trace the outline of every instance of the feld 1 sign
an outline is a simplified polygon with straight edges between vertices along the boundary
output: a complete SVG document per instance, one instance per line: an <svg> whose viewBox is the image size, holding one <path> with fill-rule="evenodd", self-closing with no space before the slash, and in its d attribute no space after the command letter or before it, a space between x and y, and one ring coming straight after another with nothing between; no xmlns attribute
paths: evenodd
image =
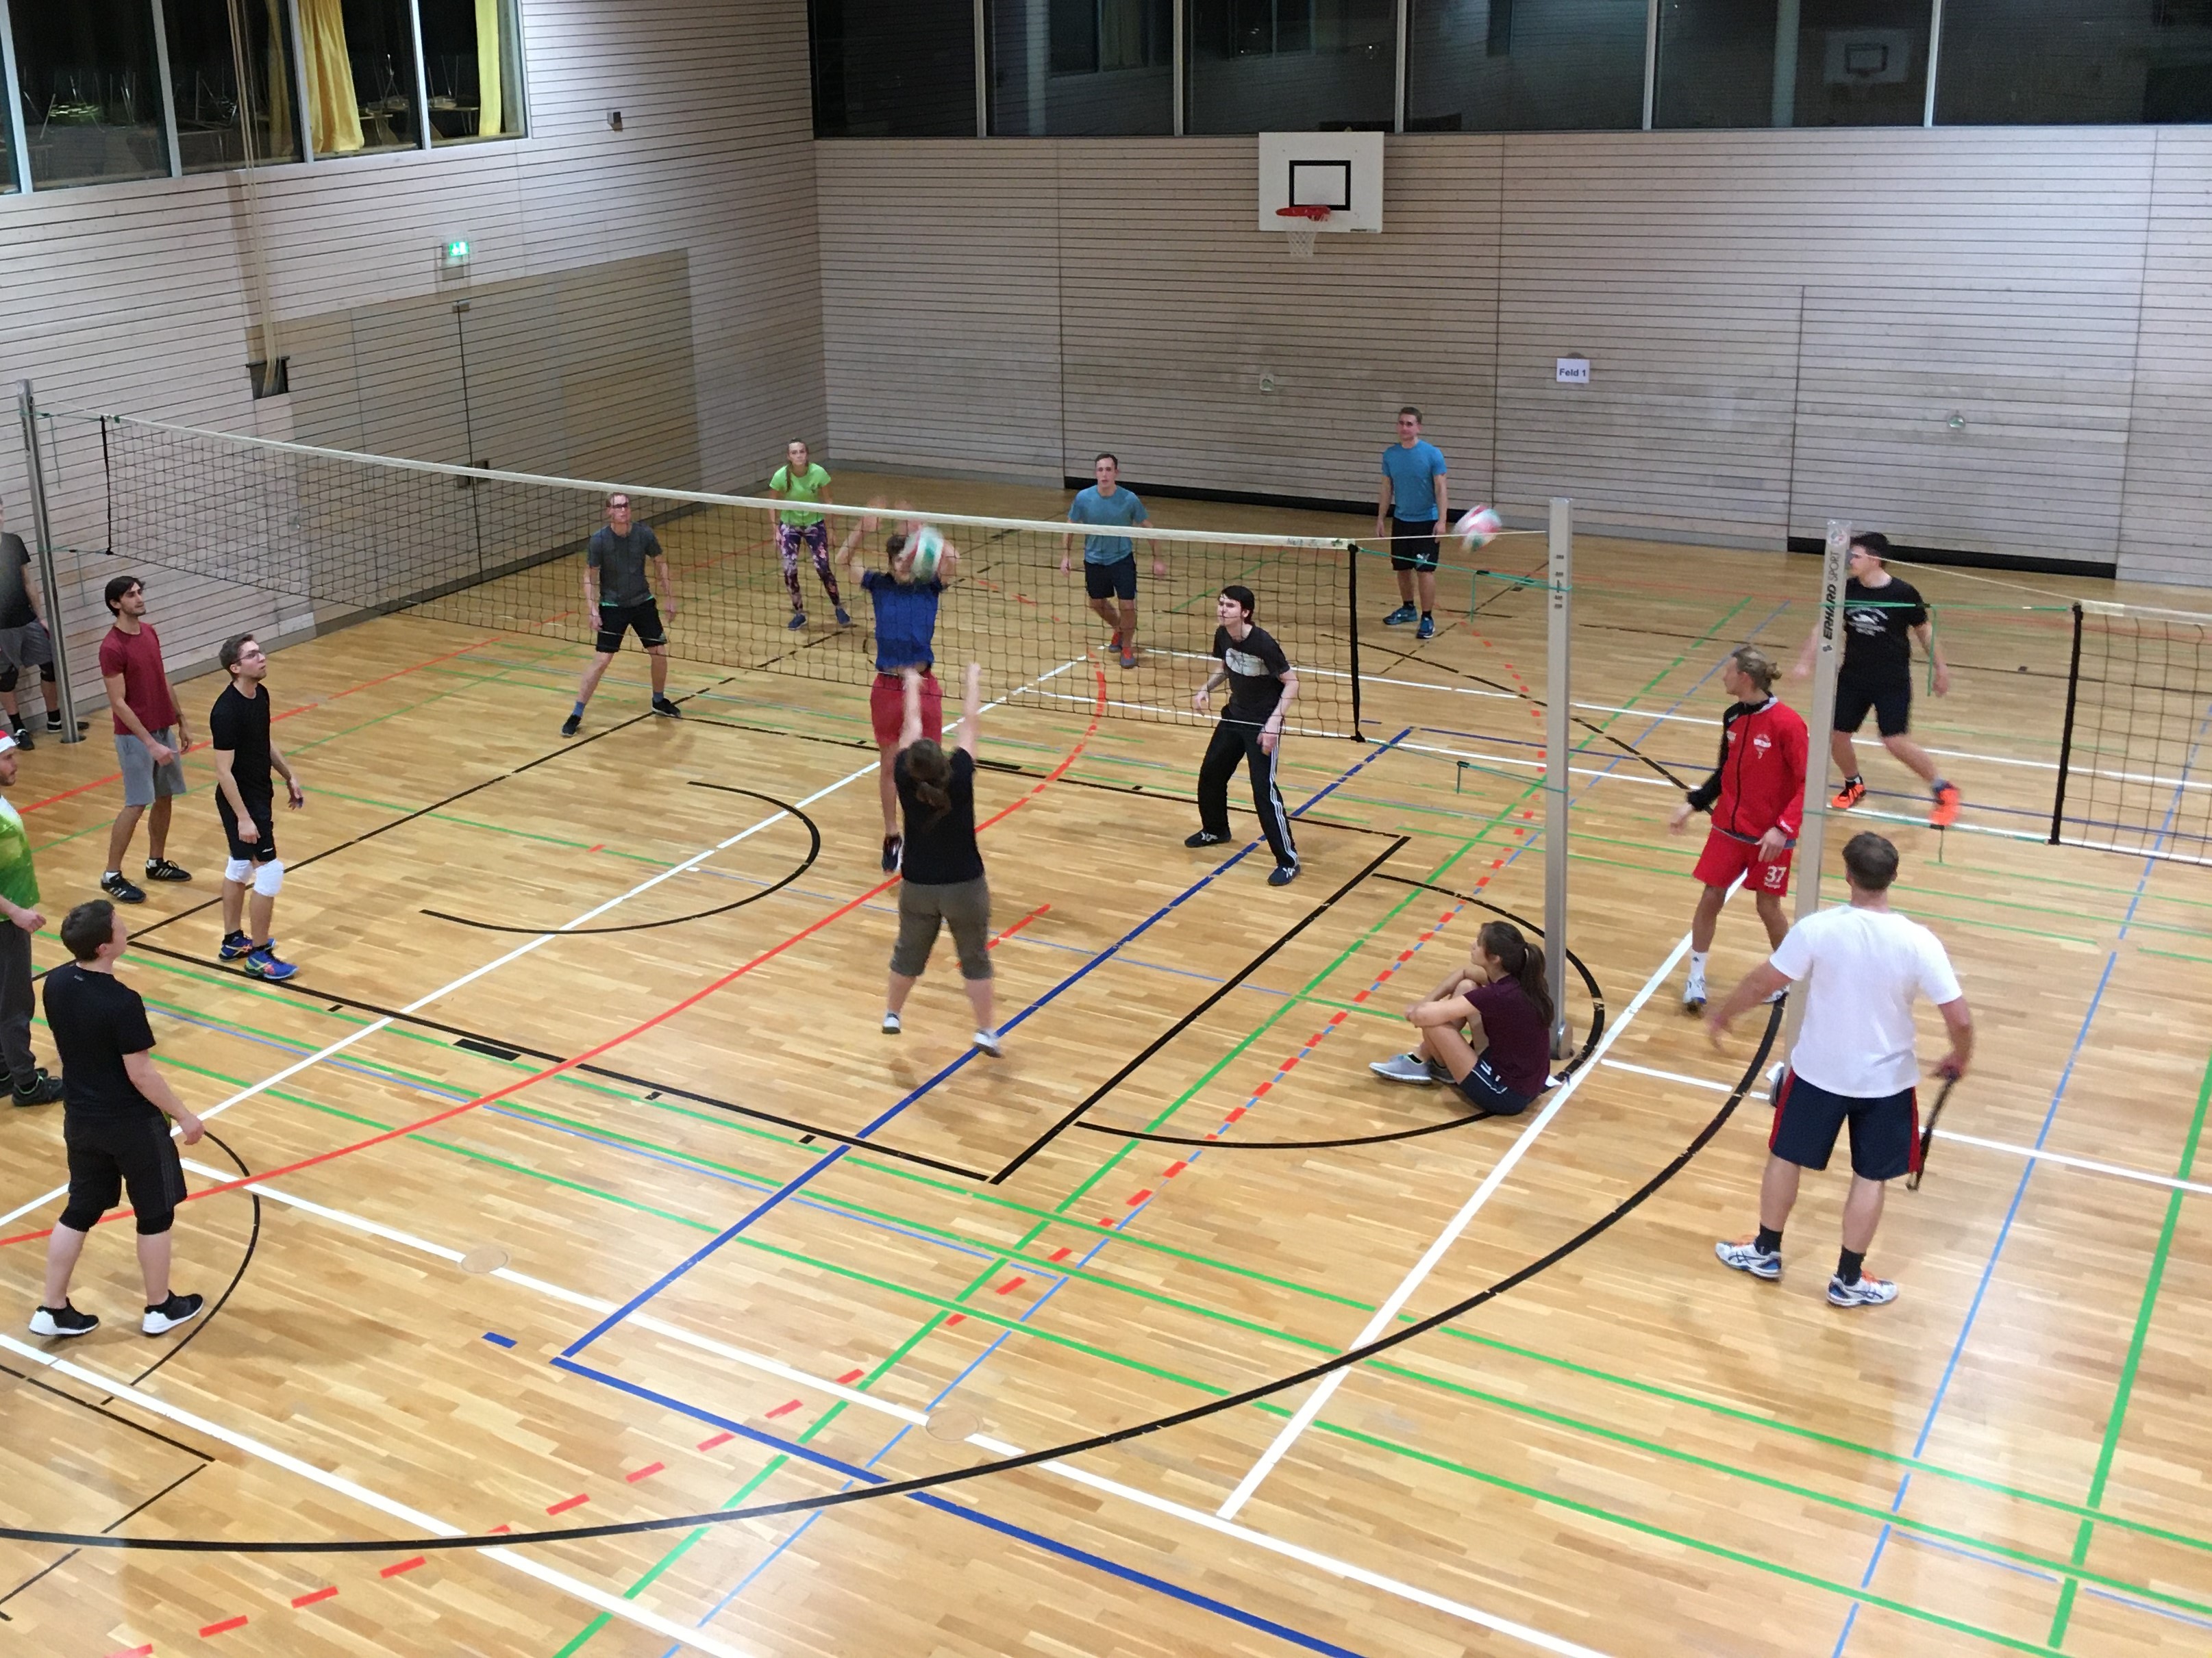
<svg viewBox="0 0 2212 1658"><path fill-rule="evenodd" d="M1562 357L1556 359L1555 376L1557 383L1570 385L1588 385L1590 380L1590 360L1580 357Z"/></svg>

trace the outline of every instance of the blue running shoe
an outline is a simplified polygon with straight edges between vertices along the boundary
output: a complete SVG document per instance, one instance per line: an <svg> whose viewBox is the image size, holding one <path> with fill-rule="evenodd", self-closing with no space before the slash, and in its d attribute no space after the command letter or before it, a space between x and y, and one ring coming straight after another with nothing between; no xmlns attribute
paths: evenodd
<svg viewBox="0 0 2212 1658"><path fill-rule="evenodd" d="M787 625L787 630L801 630L806 624L806 616L803 611L794 611Z"/></svg>
<svg viewBox="0 0 2212 1658"><path fill-rule="evenodd" d="M1424 615L1420 617L1416 638L1424 641L1434 638L1437 629L1431 616Z"/></svg>
<svg viewBox="0 0 2212 1658"><path fill-rule="evenodd" d="M231 961L247 956L252 948L251 941L243 932L234 932L225 936L221 944L219 954L222 960Z"/></svg>
<svg viewBox="0 0 2212 1658"><path fill-rule="evenodd" d="M267 944L252 948L246 957L246 966L248 972L264 980L277 981L288 980L297 973L296 965L282 961L275 954L275 944L273 939Z"/></svg>
<svg viewBox="0 0 2212 1658"><path fill-rule="evenodd" d="M1396 626L1410 624L1417 621L1419 615L1417 608L1412 603L1405 603L1382 618L1385 626Z"/></svg>
<svg viewBox="0 0 2212 1658"><path fill-rule="evenodd" d="M835 619L837 624L842 627L850 625L851 617L848 610L840 604L835 607Z"/></svg>

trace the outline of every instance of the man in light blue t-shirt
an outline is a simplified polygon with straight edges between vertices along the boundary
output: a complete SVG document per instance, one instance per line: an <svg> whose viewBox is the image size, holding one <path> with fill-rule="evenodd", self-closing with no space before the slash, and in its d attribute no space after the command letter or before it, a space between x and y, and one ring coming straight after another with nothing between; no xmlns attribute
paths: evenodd
<svg viewBox="0 0 2212 1658"><path fill-rule="evenodd" d="M1119 653L1123 669L1135 667L1137 562L1131 537L1094 533L1085 536L1084 562L1086 592L1092 610L1115 629L1109 648ZM1111 452L1101 452L1094 463L1095 485L1079 491L1068 510L1069 522L1088 525L1124 527L1146 525L1149 519L1143 503L1133 492L1117 487L1118 460ZM1167 567L1156 543L1151 571L1156 579L1167 576ZM1073 533L1063 537L1062 574L1072 571Z"/></svg>
<svg viewBox="0 0 2212 1658"><path fill-rule="evenodd" d="M1408 405L1398 411L1398 441L1382 452L1376 536L1390 537L1391 559L1401 603L1382 619L1388 626L1419 623L1418 637L1425 641L1436 634L1432 617L1439 553L1438 535L1448 512L1447 463L1440 450L1421 438L1422 416L1418 409Z"/></svg>

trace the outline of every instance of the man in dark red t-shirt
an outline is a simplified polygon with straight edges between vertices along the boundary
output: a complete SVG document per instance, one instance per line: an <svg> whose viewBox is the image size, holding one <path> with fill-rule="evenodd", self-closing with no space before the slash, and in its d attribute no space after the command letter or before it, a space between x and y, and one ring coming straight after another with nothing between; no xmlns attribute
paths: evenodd
<svg viewBox="0 0 2212 1658"><path fill-rule="evenodd" d="M116 620L100 647L99 660L113 718L114 742L125 785L125 806L111 829L107 863L100 886L113 901L128 903L143 902L146 893L121 873L123 862L141 815L151 805L145 878L151 881L186 882L191 876L165 856L173 798L186 790L180 756L191 744L163 664L158 635L143 619L147 607L143 582L135 576L119 576L106 584L104 600Z"/></svg>

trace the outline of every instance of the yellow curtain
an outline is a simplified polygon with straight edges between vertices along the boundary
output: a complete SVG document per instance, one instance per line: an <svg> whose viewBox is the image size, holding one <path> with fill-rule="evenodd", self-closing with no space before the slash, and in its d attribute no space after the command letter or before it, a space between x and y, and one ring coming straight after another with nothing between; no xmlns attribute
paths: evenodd
<svg viewBox="0 0 2212 1658"><path fill-rule="evenodd" d="M477 48L480 111L477 131L481 137L495 136L503 131L503 87L501 37L502 0L476 0Z"/></svg>
<svg viewBox="0 0 2212 1658"><path fill-rule="evenodd" d="M311 137L317 155L356 152L366 146L343 31L342 0L300 0L299 11L306 61Z"/></svg>
<svg viewBox="0 0 2212 1658"><path fill-rule="evenodd" d="M289 85L291 68L287 46L286 31L282 15L282 0L266 0L267 24L267 96L270 126L268 153L262 160L290 158L294 153L292 130L293 99Z"/></svg>

